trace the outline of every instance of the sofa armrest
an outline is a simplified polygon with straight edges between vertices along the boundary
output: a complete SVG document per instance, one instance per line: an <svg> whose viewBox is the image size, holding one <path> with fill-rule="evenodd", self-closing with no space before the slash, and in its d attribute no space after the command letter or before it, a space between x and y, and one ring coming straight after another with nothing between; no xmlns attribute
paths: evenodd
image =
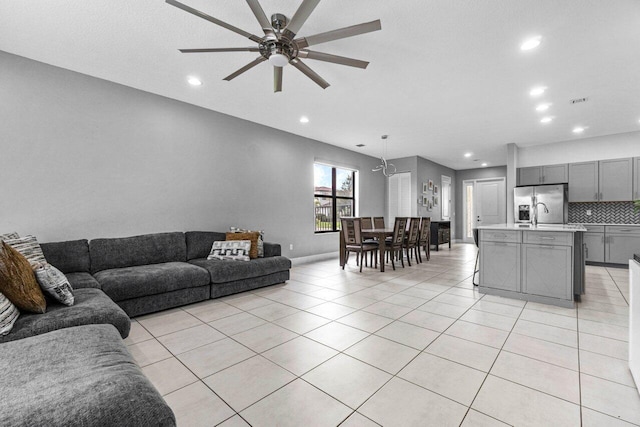
<svg viewBox="0 0 640 427"><path fill-rule="evenodd" d="M282 256L281 255L281 245L276 243L274 243L264 242L264 257Z"/></svg>

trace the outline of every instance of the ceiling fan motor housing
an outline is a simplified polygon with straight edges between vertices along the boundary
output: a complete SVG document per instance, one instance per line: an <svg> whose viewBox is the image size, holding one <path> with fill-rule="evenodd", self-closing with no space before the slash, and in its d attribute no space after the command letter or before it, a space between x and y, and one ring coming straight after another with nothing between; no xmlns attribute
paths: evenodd
<svg viewBox="0 0 640 427"><path fill-rule="evenodd" d="M296 58L298 55L298 49L296 43L283 40L269 40L259 44L259 50L261 55L270 61L273 65L282 67L286 65L290 60Z"/></svg>

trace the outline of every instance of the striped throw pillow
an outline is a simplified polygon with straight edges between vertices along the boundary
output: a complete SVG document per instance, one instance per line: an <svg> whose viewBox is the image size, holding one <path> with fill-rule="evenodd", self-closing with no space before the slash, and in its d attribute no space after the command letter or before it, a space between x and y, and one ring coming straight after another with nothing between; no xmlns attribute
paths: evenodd
<svg viewBox="0 0 640 427"><path fill-rule="evenodd" d="M25 257L34 268L41 264L46 263L46 260L39 244L34 236L29 235L22 238L10 239L4 241Z"/></svg>
<svg viewBox="0 0 640 427"><path fill-rule="evenodd" d="M212 249L207 259L235 260L242 261L250 261L250 257L249 255L251 248L251 240L233 240L231 241L215 241L213 244Z"/></svg>
<svg viewBox="0 0 640 427"><path fill-rule="evenodd" d="M74 304L74 299L73 290L68 280L64 274L52 265L44 263L46 264L41 264L34 270L35 272L36 278L40 286L45 292L64 305L71 306Z"/></svg>
<svg viewBox="0 0 640 427"><path fill-rule="evenodd" d="M0 236L0 240L16 239L19 238L19 234L15 232L10 233L2 234Z"/></svg>
<svg viewBox="0 0 640 427"><path fill-rule="evenodd" d="M16 306L7 298L0 292L0 336L7 335L12 329L20 313Z"/></svg>

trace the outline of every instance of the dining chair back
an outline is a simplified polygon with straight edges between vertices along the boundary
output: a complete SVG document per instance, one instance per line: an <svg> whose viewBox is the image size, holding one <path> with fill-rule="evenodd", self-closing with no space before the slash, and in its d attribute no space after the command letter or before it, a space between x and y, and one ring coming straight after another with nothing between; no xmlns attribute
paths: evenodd
<svg viewBox="0 0 640 427"><path fill-rule="evenodd" d="M370 230L374 228L373 226L373 222L371 217L363 217L361 218L362 228L364 230Z"/></svg>
<svg viewBox="0 0 640 427"><path fill-rule="evenodd" d="M409 225L409 230L408 235L404 242L403 246L406 251L407 261L408 259L409 266L411 266L411 257L412 253L417 263L419 262L418 247L418 242L420 231L420 217L411 217Z"/></svg>
<svg viewBox="0 0 640 427"><path fill-rule="evenodd" d="M379 229L383 229L385 228L385 224L384 217L373 217L374 228Z"/></svg>
<svg viewBox="0 0 640 427"><path fill-rule="evenodd" d="M420 229L420 235L418 245L420 248L424 248L426 259L430 261L430 231L431 221L430 217L422 217ZM418 254L422 263L421 253L419 249Z"/></svg>
<svg viewBox="0 0 640 427"><path fill-rule="evenodd" d="M395 264L394 260L398 253L402 254L405 232L407 224L408 218L406 217L396 217L394 227L393 235L386 245L385 250L392 263L393 270L395 270ZM403 256L400 256L401 264L404 269L404 265Z"/></svg>

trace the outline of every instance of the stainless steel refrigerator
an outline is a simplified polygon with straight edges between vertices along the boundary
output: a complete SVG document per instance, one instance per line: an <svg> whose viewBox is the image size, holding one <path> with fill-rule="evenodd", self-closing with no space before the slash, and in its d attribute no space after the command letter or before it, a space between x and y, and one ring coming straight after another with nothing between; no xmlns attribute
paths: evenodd
<svg viewBox="0 0 640 427"><path fill-rule="evenodd" d="M515 222L522 223L529 223L533 217L533 210L536 203L538 211L538 223L543 224L566 224L568 221L568 184L555 184L553 185L523 186L514 188L514 214ZM548 213L543 209L546 206Z"/></svg>

